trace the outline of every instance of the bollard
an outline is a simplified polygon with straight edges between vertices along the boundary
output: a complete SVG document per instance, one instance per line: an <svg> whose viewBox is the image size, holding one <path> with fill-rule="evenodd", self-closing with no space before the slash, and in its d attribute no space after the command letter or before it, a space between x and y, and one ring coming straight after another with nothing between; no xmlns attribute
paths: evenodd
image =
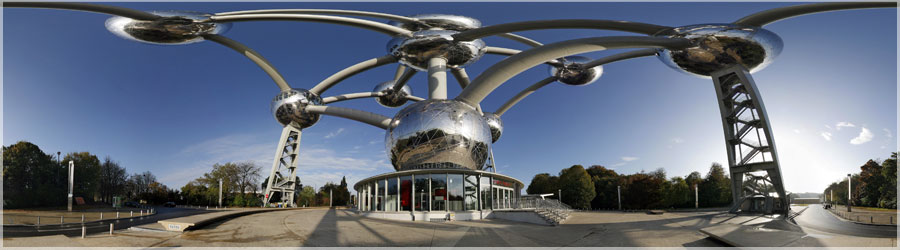
<svg viewBox="0 0 900 250"><path fill-rule="evenodd" d="M209 208L208 204L206 207L206 210L210 209Z"/></svg>
<svg viewBox="0 0 900 250"><path fill-rule="evenodd" d="M130 211L130 217L133 217L133 211Z"/></svg>
<svg viewBox="0 0 900 250"><path fill-rule="evenodd" d="M140 210L140 216L143 216L143 210Z"/></svg>
<svg viewBox="0 0 900 250"><path fill-rule="evenodd" d="M82 234L81 238L85 238L86 234L86 228L84 225L82 228Z"/></svg>
<svg viewBox="0 0 900 250"><path fill-rule="evenodd" d="M40 216L38 216L37 219L37 225L40 225Z"/></svg>
<svg viewBox="0 0 900 250"><path fill-rule="evenodd" d="M103 219L103 214L104 213L100 212L100 219L98 219L102 221Z"/></svg>
<svg viewBox="0 0 900 250"><path fill-rule="evenodd" d="M81 222L84 223L85 219L85 217L83 213L81 217Z"/></svg>
<svg viewBox="0 0 900 250"><path fill-rule="evenodd" d="M120 218L120 214L118 210L116 213L116 219L119 219Z"/></svg>
<svg viewBox="0 0 900 250"><path fill-rule="evenodd" d="M111 222L109 225L110 226L109 229L110 230L109 233L110 236L113 235L114 226Z"/></svg>

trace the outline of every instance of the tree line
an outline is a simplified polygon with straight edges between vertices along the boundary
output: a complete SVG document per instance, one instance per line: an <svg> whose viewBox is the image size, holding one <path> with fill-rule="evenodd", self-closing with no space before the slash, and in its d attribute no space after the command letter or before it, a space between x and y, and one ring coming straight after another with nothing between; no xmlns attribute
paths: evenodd
<svg viewBox="0 0 900 250"><path fill-rule="evenodd" d="M68 162L73 161L75 165L73 197L83 197L86 203L100 202L113 203L113 197L120 197L131 200L142 200L152 203L161 203L175 198L177 193L158 182L153 174L148 171L142 173L128 174L125 168L108 156L102 161L90 152L76 152L68 153L61 159L53 160L59 156L44 153L38 146L26 141L20 141L15 144L2 147L3 165L3 203L6 208L65 206L67 202L68 186Z"/></svg>
<svg viewBox="0 0 900 250"><path fill-rule="evenodd" d="M546 173L536 174L525 191L529 194L557 194L561 192L562 202L576 209L618 209L619 190L620 188L622 209L688 208L694 207L695 199L694 190L698 187L699 207L718 207L730 205L732 201L731 190L731 181L721 164L713 163L705 177L695 171L684 177L679 176L667 179L665 170L661 168L648 173L642 172L631 174L619 174L612 170L600 165L594 165L586 169L581 165L576 165L561 170L558 177Z"/></svg>
<svg viewBox="0 0 900 250"><path fill-rule="evenodd" d="M861 206L897 209L897 152L893 152L889 158L884 160L879 165L879 161L870 159L860 167L860 172L850 175L851 192L850 193L851 204L855 206ZM846 205L848 200L848 187L847 178L843 177L841 181L831 183L825 190L823 194L824 198L836 204Z"/></svg>

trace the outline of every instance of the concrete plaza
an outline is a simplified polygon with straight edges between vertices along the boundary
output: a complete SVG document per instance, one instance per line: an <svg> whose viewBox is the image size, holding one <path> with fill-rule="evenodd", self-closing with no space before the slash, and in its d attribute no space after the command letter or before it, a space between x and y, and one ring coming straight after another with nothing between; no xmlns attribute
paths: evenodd
<svg viewBox="0 0 900 250"><path fill-rule="evenodd" d="M716 212L681 212L656 215L641 213L603 212L576 212L566 221L557 227L500 220L437 222L412 222L365 218L349 210L333 209L307 209L270 212L249 215L210 225L202 229L181 233L170 232L121 230L110 236L103 234L89 236L85 239L54 236L23 238L5 238L3 242L6 247L27 246L152 247L197 246L257 247L274 246L290 247L379 246L446 247L690 247L725 246L723 242L715 241L698 231L702 228L737 219L733 216ZM896 238L868 238L847 236L808 230L809 235L790 246L896 246Z"/></svg>

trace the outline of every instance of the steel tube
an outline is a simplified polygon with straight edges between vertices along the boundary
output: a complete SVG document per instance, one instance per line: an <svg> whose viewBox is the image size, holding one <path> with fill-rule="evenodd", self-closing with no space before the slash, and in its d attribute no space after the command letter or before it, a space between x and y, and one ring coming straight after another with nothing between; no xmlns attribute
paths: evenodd
<svg viewBox="0 0 900 250"><path fill-rule="evenodd" d="M155 20L161 17L147 12L126 8L113 6L85 3L61 2L3 2L3 8L43 8L54 9L73 10L91 12L107 14L125 17L137 20Z"/></svg>
<svg viewBox="0 0 900 250"><path fill-rule="evenodd" d="M413 96L409 95L411 96L406 96L407 99L411 101L424 101L425 99L421 97Z"/></svg>
<svg viewBox="0 0 900 250"><path fill-rule="evenodd" d="M403 86L411 79L411 77L415 75L418 71L414 70L407 70L397 79L395 84L393 88L394 91L400 91Z"/></svg>
<svg viewBox="0 0 900 250"><path fill-rule="evenodd" d="M897 2L835 2L833 3L819 3L798 5L779 8L762 11L744 17L734 22L736 24L751 26L763 26L781 20L798 16L815 13L842 10L869 8L897 8Z"/></svg>
<svg viewBox="0 0 900 250"><path fill-rule="evenodd" d="M370 69L387 64L396 62L399 60L391 55L386 55L384 56L370 59L356 64L346 68L330 76L313 87L310 92L317 94L320 94L347 78L367 70Z"/></svg>
<svg viewBox="0 0 900 250"><path fill-rule="evenodd" d="M506 33L530 30L549 29L597 29L621 31L652 35L665 30L671 29L672 27L635 22L604 20L578 19L562 19L560 20L544 20L517 22L494 25L465 31L452 35L455 40L469 41L484 37Z"/></svg>
<svg viewBox="0 0 900 250"><path fill-rule="evenodd" d="M408 30L382 23L362 19L322 15L292 14L241 14L241 15L211 16L210 20L217 23L226 22L255 21L307 21L345 25L362 28L386 34L392 36L411 36L412 32Z"/></svg>
<svg viewBox="0 0 900 250"><path fill-rule="evenodd" d="M248 10L217 13L213 16L227 16L232 15L255 14L321 14L342 15L366 17L380 18L393 21L404 22L420 22L417 19L408 17L384 13L362 11L350 10L328 9L262 9L258 10Z"/></svg>
<svg viewBox="0 0 900 250"><path fill-rule="evenodd" d="M291 88L278 71L261 55L252 49L238 42L222 36L213 34L206 35L202 38L216 42L230 48L246 57L255 63L267 74L268 74L280 89L282 91L290 90Z"/></svg>
<svg viewBox="0 0 900 250"><path fill-rule="evenodd" d="M583 67L586 68L590 68L602 65L613 62L629 59L649 56L653 56L657 54L657 49L641 49L632 51L620 53L594 60L584 64Z"/></svg>
<svg viewBox="0 0 900 250"><path fill-rule="evenodd" d="M658 48L679 49L692 46L691 42L687 39L662 38L658 37L643 37L625 36L623 37L604 37L577 39L550 44L537 48L528 50L509 57L492 66L479 75L456 99L472 105L477 105L491 92L509 79L525 70L549 60L570 55L608 49L627 48Z"/></svg>
<svg viewBox="0 0 900 250"><path fill-rule="evenodd" d="M352 93L335 96L333 96L322 98L322 103L325 104L347 100L362 98L383 96L385 94L382 92L361 92L357 93Z"/></svg>
<svg viewBox="0 0 900 250"><path fill-rule="evenodd" d="M497 36L505 38L533 47L538 47L544 45L541 43L536 41L529 38L511 33L504 33L502 34L498 34Z"/></svg>
<svg viewBox="0 0 900 250"><path fill-rule="evenodd" d="M398 66L395 72L394 78L393 78L395 81L399 79L405 72L407 69L406 65L398 64Z"/></svg>
<svg viewBox="0 0 900 250"><path fill-rule="evenodd" d="M428 99L447 99L446 72L446 66L447 60L443 58L439 57L429 58L428 65L428 89L429 87Z"/></svg>
<svg viewBox="0 0 900 250"><path fill-rule="evenodd" d="M386 130L389 126L391 118L384 116L368 112L348 108L316 105L311 105L306 107L306 111L316 114L328 115L350 119L372 125Z"/></svg>
<svg viewBox="0 0 900 250"><path fill-rule="evenodd" d="M462 89L464 89L469 85L470 81L469 77L466 72L465 69L461 68L454 68L450 70L452 74L457 81L461 88Z"/></svg>
<svg viewBox="0 0 900 250"><path fill-rule="evenodd" d="M501 116L513 106L526 97L544 86L545 86L556 81L558 79L555 77L548 77L532 85L518 93L518 94L509 100L494 112L495 115Z"/></svg>
<svg viewBox="0 0 900 250"><path fill-rule="evenodd" d="M509 49L510 48L494 47L489 46L487 47L486 48L486 54L492 54L510 56L517 54L521 52L521 50ZM552 65L560 65L558 61L555 58L554 60L550 60L546 62L547 64Z"/></svg>

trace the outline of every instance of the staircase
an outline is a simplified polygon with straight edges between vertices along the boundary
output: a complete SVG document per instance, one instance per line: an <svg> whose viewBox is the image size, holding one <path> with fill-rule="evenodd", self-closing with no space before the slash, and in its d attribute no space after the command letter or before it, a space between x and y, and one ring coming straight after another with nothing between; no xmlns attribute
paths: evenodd
<svg viewBox="0 0 900 250"><path fill-rule="evenodd" d="M546 221L550 225L556 226L567 219L572 209L567 205L556 200L547 200L536 198L524 198L518 202L520 209L534 209L534 212Z"/></svg>

